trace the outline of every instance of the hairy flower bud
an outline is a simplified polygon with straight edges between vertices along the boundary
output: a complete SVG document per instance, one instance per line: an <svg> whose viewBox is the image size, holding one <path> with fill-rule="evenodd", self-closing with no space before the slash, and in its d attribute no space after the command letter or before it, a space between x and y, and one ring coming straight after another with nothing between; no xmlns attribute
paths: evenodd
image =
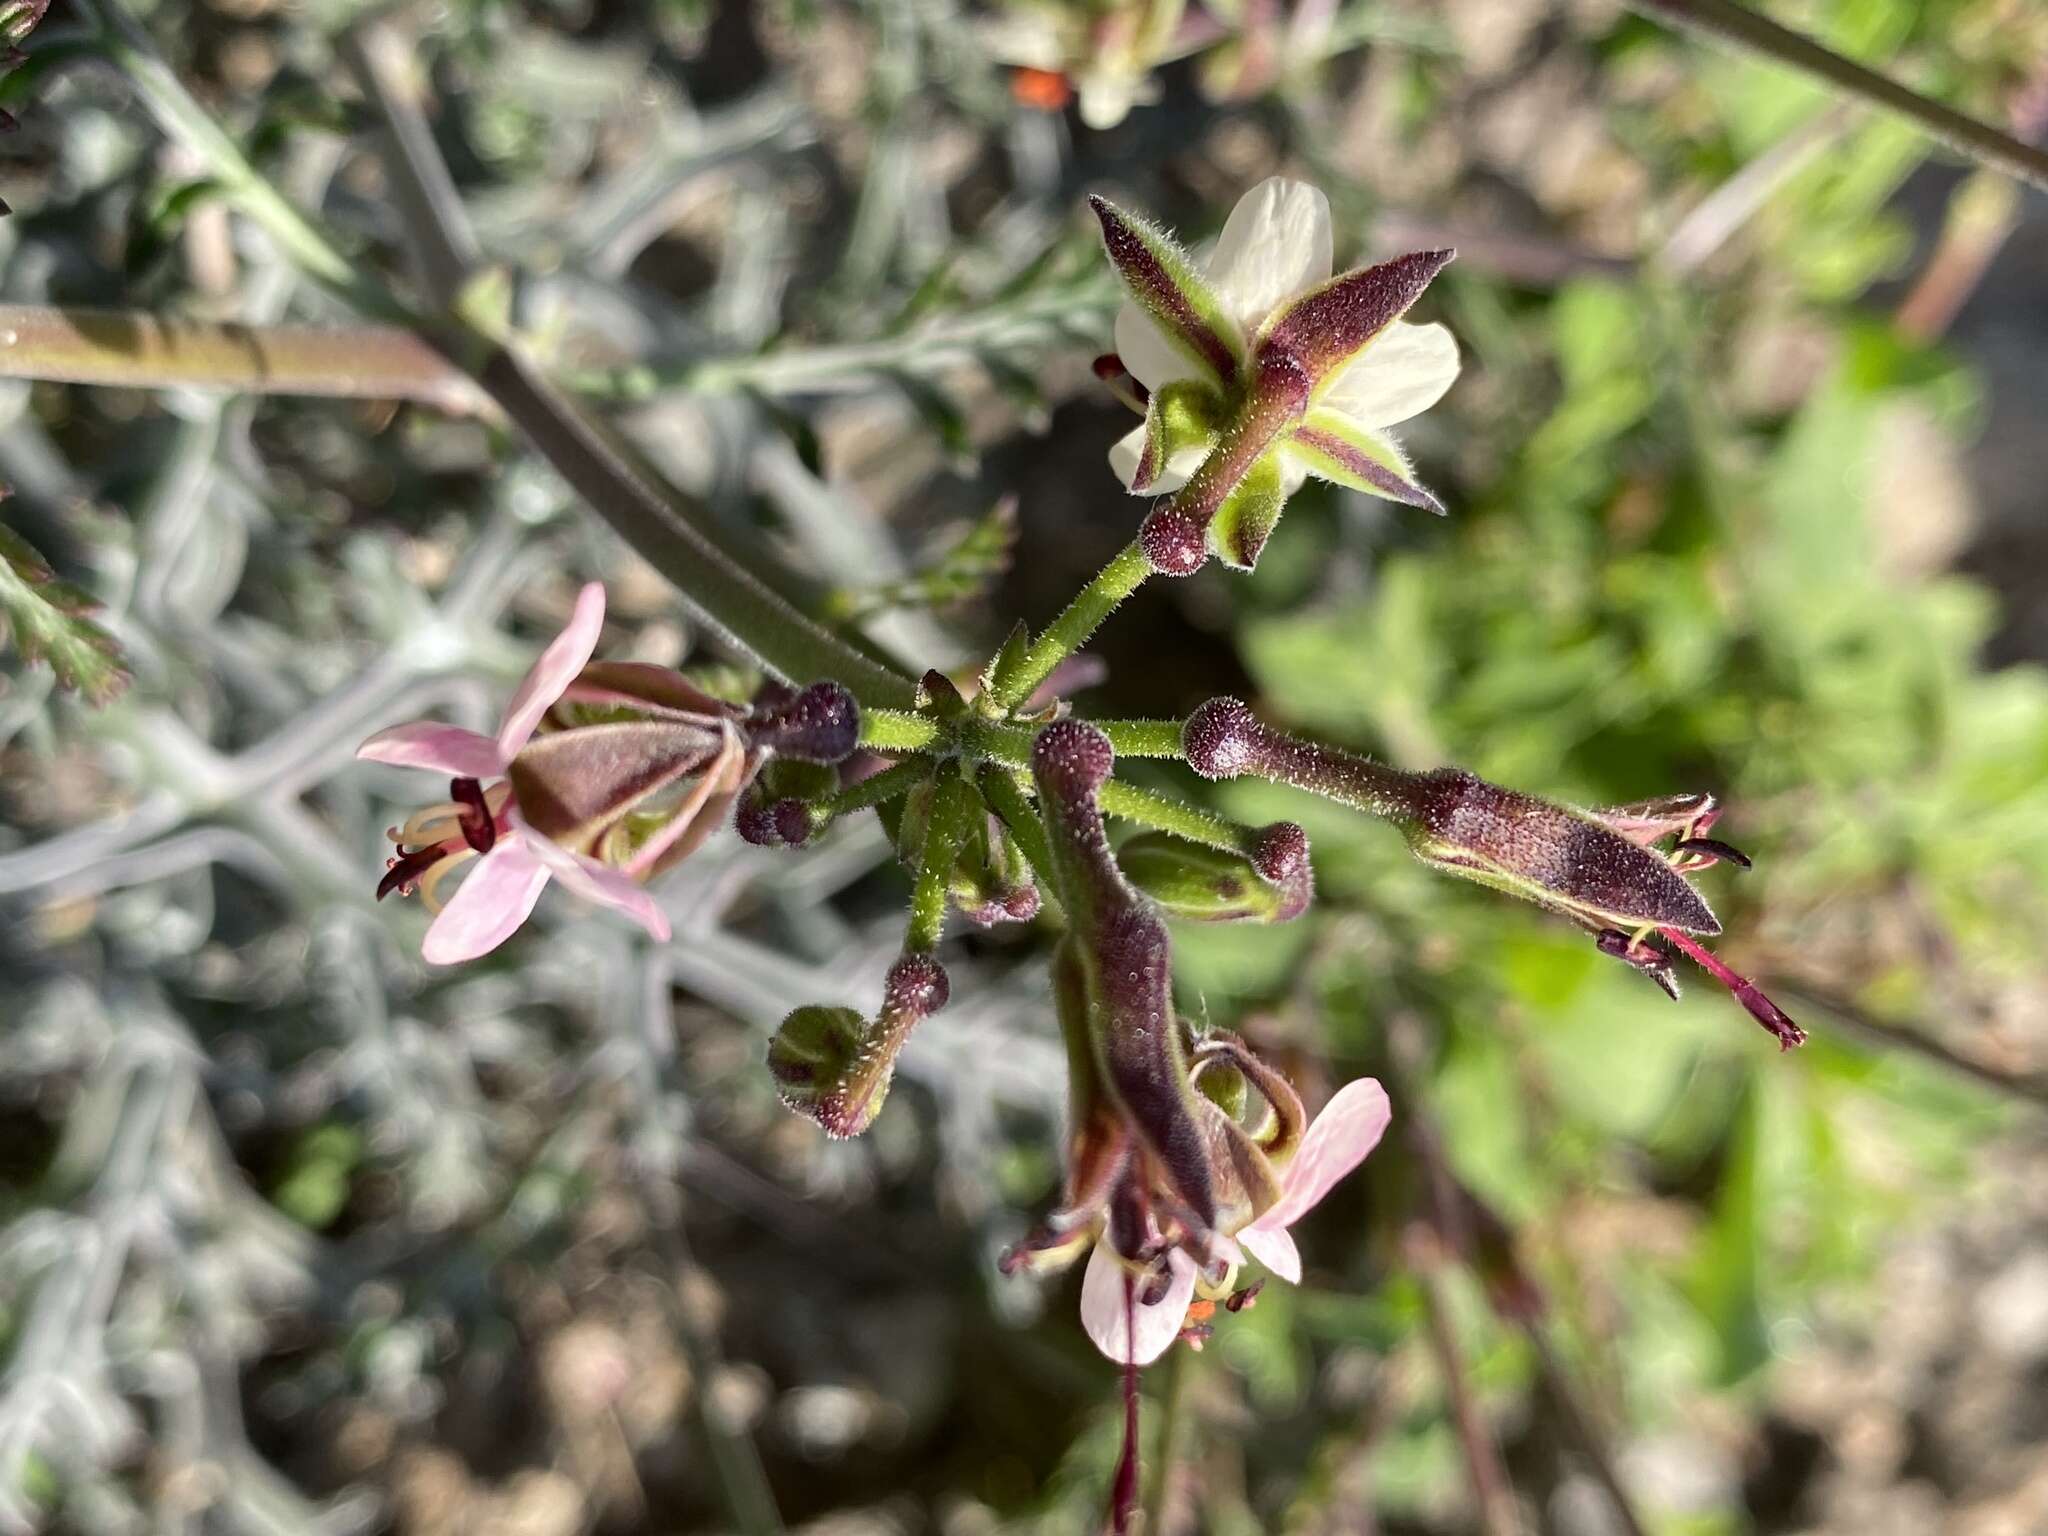
<svg viewBox="0 0 2048 1536"><path fill-rule="evenodd" d="M787 1016L768 1045L768 1066L783 1104L815 1121L833 1138L857 1136L870 1125L886 1098L897 1056L915 1025L944 1007L951 991L946 973L929 954L903 955L888 972L880 1015L871 1023L853 1009L815 1005L800 1007Z"/></svg>
<svg viewBox="0 0 2048 1536"><path fill-rule="evenodd" d="M1305 857L1278 861L1288 865L1280 880L1268 880L1252 857L1199 845L1163 832L1148 832L1129 839L1118 850L1118 861L1129 881L1176 918L1206 922L1241 921L1272 923L1291 921L1306 909L1311 893Z"/></svg>
<svg viewBox="0 0 2048 1536"><path fill-rule="evenodd" d="M744 726L753 748L812 763L835 764L849 757L859 743L859 706L847 689L835 682L819 682L796 692L776 684L758 696Z"/></svg>

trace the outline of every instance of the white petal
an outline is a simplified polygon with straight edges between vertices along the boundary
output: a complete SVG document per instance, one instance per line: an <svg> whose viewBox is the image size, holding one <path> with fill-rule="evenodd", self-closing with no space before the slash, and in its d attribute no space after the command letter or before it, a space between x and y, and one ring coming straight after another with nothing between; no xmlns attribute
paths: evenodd
<svg viewBox="0 0 2048 1536"><path fill-rule="evenodd" d="M1239 1244L1278 1278L1293 1284L1299 1284L1302 1272L1301 1256L1290 1234L1284 1227L1255 1224L1238 1233Z"/></svg>
<svg viewBox="0 0 2048 1536"><path fill-rule="evenodd" d="M1206 445L1196 444L1182 449L1170 456L1168 463L1149 488L1140 494L1150 497L1168 494L1183 487L1210 450ZM1145 428L1142 424L1113 444L1109 452L1111 467L1127 491L1131 490L1135 472L1144 448Z"/></svg>
<svg viewBox="0 0 2048 1536"><path fill-rule="evenodd" d="M1195 1292L1196 1270L1193 1261L1176 1249L1167 1256L1171 1282L1163 1298L1150 1306L1137 1305L1126 1298L1127 1271L1103 1242L1098 1242L1091 1255L1083 1280L1080 1308L1084 1328L1103 1354L1114 1362L1147 1365L1164 1353L1179 1335Z"/></svg>
<svg viewBox="0 0 2048 1536"><path fill-rule="evenodd" d="M1278 304L1326 281L1333 272L1333 234L1329 201L1321 190L1306 183L1275 177L1262 182L1246 193L1235 206L1208 262L1207 273L1226 310L1236 318L1249 338Z"/></svg>
<svg viewBox="0 0 2048 1536"><path fill-rule="evenodd" d="M1114 324L1113 337L1117 354L1125 369L1150 391L1177 380L1209 378L1204 370L1168 340L1164 333L1133 303L1126 301L1120 308Z"/></svg>
<svg viewBox="0 0 2048 1536"><path fill-rule="evenodd" d="M1458 347L1450 332L1441 324L1414 325L1397 320L1335 377L1320 403L1340 410L1369 429L1395 425L1434 406L1456 379L1460 366Z"/></svg>

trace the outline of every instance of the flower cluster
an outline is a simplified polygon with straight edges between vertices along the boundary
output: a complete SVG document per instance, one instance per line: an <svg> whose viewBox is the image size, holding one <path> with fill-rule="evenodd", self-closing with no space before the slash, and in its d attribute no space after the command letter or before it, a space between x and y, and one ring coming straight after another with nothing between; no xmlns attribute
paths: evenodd
<svg viewBox="0 0 2048 1536"><path fill-rule="evenodd" d="M1068 1062L1069 1123L1059 1206L1003 1259L1005 1272L1059 1268L1087 1255L1080 1313L1103 1353L1135 1369L1250 1300L1239 1275L1251 1262L1292 1283L1303 1269L1290 1229L1371 1152L1392 1117L1387 1095L1370 1077L1344 1084L1312 1120L1290 1081L1231 1033L1191 1028L1174 1007L1169 921L1280 923L1300 917L1315 894L1308 838L1293 822L1243 828L1119 782L1111 733L1071 717L1061 693L1088 665L1073 652L1144 574L1253 564L1289 496L1311 475L1439 512L1386 429L1437 402L1458 373L1458 349L1445 328L1402 319L1451 255L1426 252L1333 276L1331 213L1314 188L1274 178L1239 201L1203 271L1153 227L1096 199L1106 249L1129 294L1101 372L1146 418L1110 455L1127 488L1157 500L1129 550L1036 640L1019 624L974 685L928 671L904 708L866 715L838 683L763 687L744 705L713 696L667 668L592 660L604 618L602 589L589 586L488 737L434 722L399 726L366 742L363 757L450 775L450 796L392 832L397 851L378 893L416 890L438 910L424 952L442 964L485 954L517 928L551 878L667 937L667 921L645 887L730 815L741 836L762 847L808 847L841 815L874 807L912 880L909 922L874 1015L837 1005L797 1007L772 1036L766 1064L781 1101L835 1138L861 1134L883 1107L904 1043L952 992L938 954L950 913L979 926L1043 921L1056 930L1051 989ZM1766 996L1703 946L1721 926L1690 877L1745 856L1709 835L1719 810L1707 794L1585 811L1498 786L1456 767L1413 774L1270 729L1240 700L1215 698L1182 722L1116 722L1140 751L1177 756L1208 780L1257 775L1390 820L1429 866L1534 902L1588 929L1600 947L1677 996L1676 954L1717 978L1788 1049L1805 1036ZM1143 828L1113 845L1105 819L1115 814ZM439 888L458 870L462 884L442 906Z"/></svg>

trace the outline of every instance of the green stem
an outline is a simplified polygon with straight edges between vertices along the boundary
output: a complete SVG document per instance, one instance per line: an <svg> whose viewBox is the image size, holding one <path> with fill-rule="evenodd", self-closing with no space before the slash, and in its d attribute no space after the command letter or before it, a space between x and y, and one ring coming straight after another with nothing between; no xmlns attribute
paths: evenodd
<svg viewBox="0 0 2048 1536"><path fill-rule="evenodd" d="M640 473L637 464L612 441L610 431L545 382L527 359L510 350L498 350L476 370L477 380L572 487L631 545L672 581L701 620L793 682L836 679L852 692L866 711L908 706L916 695L913 682L840 641L734 562L722 549L684 517L670 494Z"/></svg>
<svg viewBox="0 0 2048 1536"><path fill-rule="evenodd" d="M1224 851L1250 855L1252 839L1246 828L1190 804L1120 780L1112 779L1102 785L1098 804L1106 815L1177 835L1193 842Z"/></svg>
<svg viewBox="0 0 2048 1536"><path fill-rule="evenodd" d="M1014 708L1030 696L1062 660L1084 645L1108 615L1152 573L1152 566L1135 540L1110 561L1077 595L1028 650L1014 672L998 680L990 692L995 702L1004 708Z"/></svg>
<svg viewBox="0 0 2048 1536"><path fill-rule="evenodd" d="M904 709L872 707L862 711L859 740L863 747L882 753L919 752L931 748L939 738L939 727L932 717Z"/></svg>
<svg viewBox="0 0 2048 1536"><path fill-rule="evenodd" d="M919 865L912 896L910 919L902 947L906 953L928 952L936 948L941 938L947 909L949 888L958 853L972 826L972 817L983 808L975 788L951 772L939 779L934 795L928 827L919 854Z"/></svg>
<svg viewBox="0 0 2048 1536"><path fill-rule="evenodd" d="M1961 153L2048 191L2048 154L1994 128L1912 90L1730 0L1627 0L1633 9L1740 49L1748 50L1805 73L1849 95L1904 118Z"/></svg>
<svg viewBox="0 0 2048 1536"><path fill-rule="evenodd" d="M1033 870L1042 898L1051 910L1060 910L1052 883L1053 856L1043 823L1025 790L1023 777L1015 770L991 763L979 769L976 781L986 803L1015 839Z"/></svg>
<svg viewBox="0 0 2048 1536"><path fill-rule="evenodd" d="M411 330L393 326L328 327L226 323L161 316L144 311L0 304L0 377L140 388L192 388L233 393L414 400L458 415L490 408L476 384Z"/></svg>
<svg viewBox="0 0 2048 1536"><path fill-rule="evenodd" d="M1090 722L1107 734L1118 758L1166 758L1178 760L1183 757L1182 744L1183 721L1173 719L1132 719L1128 720L1095 720Z"/></svg>
<svg viewBox="0 0 2048 1536"><path fill-rule="evenodd" d="M931 774L932 764L923 758L910 758L852 785L820 802L819 810L827 820L886 803L906 793L919 782Z"/></svg>

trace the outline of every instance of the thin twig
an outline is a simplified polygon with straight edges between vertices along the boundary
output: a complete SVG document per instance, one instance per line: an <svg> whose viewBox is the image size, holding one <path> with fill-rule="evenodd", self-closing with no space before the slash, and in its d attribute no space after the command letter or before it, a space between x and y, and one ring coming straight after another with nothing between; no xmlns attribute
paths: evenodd
<svg viewBox="0 0 2048 1536"><path fill-rule="evenodd" d="M1849 1034L1872 1046L1909 1053L1969 1078L2001 1094L2041 1106L2048 1106L2048 1074L2015 1072L1963 1054L1913 1026L1883 1019L1823 985L1800 981L1784 983L1784 991L1827 1014Z"/></svg>
<svg viewBox="0 0 2048 1536"><path fill-rule="evenodd" d="M1454 1253L1467 1246L1460 1237L1465 1225L1446 1162L1438 1155L1429 1121L1416 1112L1422 1100L1414 1090L1424 1056L1421 1021L1403 1009L1395 1011L1388 1023L1392 1067L1402 1104L1408 1106L1407 1138L1423 1168L1425 1179L1425 1217L1411 1223L1403 1238L1403 1253L1423 1295L1426 1329L1442 1378L1483 1531L1489 1536L1520 1536L1520 1517L1498 1446L1471 1389L1461 1349L1455 1335L1443 1282L1447 1248Z"/></svg>
<svg viewBox="0 0 2048 1536"><path fill-rule="evenodd" d="M1921 94L1731 0L1625 0L1634 10L1794 68L1841 92L1902 117L1965 156L2048 191L2048 154L2022 143L1999 130Z"/></svg>
<svg viewBox="0 0 2048 1536"><path fill-rule="evenodd" d="M1186 1425L1189 1382L1199 1358L1190 1348L1176 1348L1168 1352L1165 1365L1166 1380L1159 1411L1159 1435L1157 1452L1143 1502L1145 1536L1164 1536L1169 1503L1173 1493L1175 1469L1180 1456L1180 1445Z"/></svg>
<svg viewBox="0 0 2048 1536"><path fill-rule="evenodd" d="M1804 122L1741 167L1681 219L1658 252L1658 263L1671 275L1685 275L1698 268L1750 220L1769 198L1834 142L1848 126L1851 114L1845 105L1839 103Z"/></svg>
<svg viewBox="0 0 2048 1536"><path fill-rule="evenodd" d="M414 400L454 414L474 414L491 408L479 387L412 331L390 326L324 327L290 324L258 325L172 318L141 311L0 304L0 377L140 388L192 388L233 393Z"/></svg>

